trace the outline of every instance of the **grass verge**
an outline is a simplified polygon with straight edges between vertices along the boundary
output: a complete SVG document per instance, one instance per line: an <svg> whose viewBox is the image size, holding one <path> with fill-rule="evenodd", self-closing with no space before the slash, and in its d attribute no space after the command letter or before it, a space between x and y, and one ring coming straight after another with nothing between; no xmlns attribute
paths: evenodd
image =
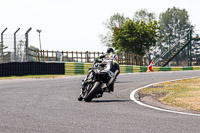
<svg viewBox="0 0 200 133"><path fill-rule="evenodd" d="M150 87L140 90L139 93L140 97L149 96L151 96L156 99L163 103L168 105L173 106L184 108L186 109L200 112L200 76L199 78L185 79L178 81L170 82L166 82L159 84L154 85Z"/></svg>

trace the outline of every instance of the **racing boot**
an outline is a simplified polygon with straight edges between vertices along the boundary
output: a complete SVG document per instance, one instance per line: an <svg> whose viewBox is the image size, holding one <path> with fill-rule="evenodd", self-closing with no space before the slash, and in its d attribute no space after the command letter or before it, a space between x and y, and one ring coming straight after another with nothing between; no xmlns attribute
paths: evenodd
<svg viewBox="0 0 200 133"><path fill-rule="evenodd" d="M108 92L109 93L114 91L114 83L113 83L107 87L105 87L103 88L103 92Z"/></svg>
<svg viewBox="0 0 200 133"><path fill-rule="evenodd" d="M114 82L108 86L108 88L110 92L114 92Z"/></svg>
<svg viewBox="0 0 200 133"><path fill-rule="evenodd" d="M95 95L95 98L98 98L103 96L103 91L101 89L100 92Z"/></svg>

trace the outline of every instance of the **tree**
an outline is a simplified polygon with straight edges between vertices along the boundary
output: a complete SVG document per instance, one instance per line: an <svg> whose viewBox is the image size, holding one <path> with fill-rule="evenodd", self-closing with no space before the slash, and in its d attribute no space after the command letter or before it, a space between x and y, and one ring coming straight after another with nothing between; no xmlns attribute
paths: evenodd
<svg viewBox="0 0 200 133"><path fill-rule="evenodd" d="M188 12L184 9L180 9L175 7L171 8L168 8L166 12L160 14L159 17L160 24L161 28L160 32L162 35L169 34L171 35L171 38L165 42L169 44L167 45L170 45L176 41L177 41L180 36L184 35L185 31L186 31L192 28L193 26L190 24Z"/></svg>
<svg viewBox="0 0 200 133"><path fill-rule="evenodd" d="M169 37L165 39L165 41L160 48L161 48L161 53L165 52L164 51L164 49L171 47L171 45L172 45L178 41L179 41L180 37L184 35L185 33L186 32L193 27L190 22L188 13L185 9L181 9L174 7L172 8L168 8L167 11L164 12L159 15L160 26L161 26L160 34L163 35L163 36L167 34L170 35ZM177 62L180 60L178 58L183 58L187 55L184 54L187 52L182 52L181 54L183 55L179 56L178 56L176 63Z"/></svg>
<svg viewBox="0 0 200 133"><path fill-rule="evenodd" d="M155 14L153 13L149 13L146 9L142 9L137 11L134 13L134 18L133 19L137 21L142 21L146 23L147 24L153 20L155 20Z"/></svg>
<svg viewBox="0 0 200 133"><path fill-rule="evenodd" d="M105 46L111 46L118 50L122 52L133 52L140 55L145 55L146 52L149 51L150 47L155 46L157 40L159 36L158 33L159 27L158 23L155 19L155 15L156 14L147 12L147 10L144 9L137 11L134 15L133 21L127 17L118 13L111 16L109 20L105 23L104 24L108 31L106 35L102 35L100 36L102 44L103 43L107 45Z"/></svg>
<svg viewBox="0 0 200 133"><path fill-rule="evenodd" d="M149 21L149 23L147 24L143 21L138 21L130 20L131 19L127 20L123 26L119 28L117 26L114 30L113 39L113 47L114 47L120 51L131 52L133 52L137 54L142 56L145 55L146 51L148 51L151 46L155 46L156 43L159 36L158 34L159 30L158 22L156 21Z"/></svg>
<svg viewBox="0 0 200 133"><path fill-rule="evenodd" d="M117 28L115 27L119 28L123 25L126 19L122 13L122 15L118 13L115 14L108 19L110 20L106 20L106 22L104 24L105 28L109 30L107 31L106 35L99 34L101 35L99 36L101 40L101 42L107 46L110 46L108 47L112 46L112 41L113 37L112 39L113 36L114 28Z"/></svg>
<svg viewBox="0 0 200 133"><path fill-rule="evenodd" d="M162 13L159 15L159 19L161 27L161 31L160 29L161 34L165 34L168 33L176 35L180 35L182 30L183 31L190 29L192 27L194 27L190 24L188 12L184 9L180 9L175 7L172 8L168 8L166 12Z"/></svg>
<svg viewBox="0 0 200 133"><path fill-rule="evenodd" d="M146 9L142 9L137 11L134 13L134 15L133 19L137 21L142 21L146 23L147 25L153 21L155 21L155 17L156 19L155 14L156 13L151 13L146 10ZM150 63L151 61L151 57L152 49L155 49L153 48L154 46L155 45L151 46L146 50L146 57L147 55ZM158 37L157 39L159 39Z"/></svg>

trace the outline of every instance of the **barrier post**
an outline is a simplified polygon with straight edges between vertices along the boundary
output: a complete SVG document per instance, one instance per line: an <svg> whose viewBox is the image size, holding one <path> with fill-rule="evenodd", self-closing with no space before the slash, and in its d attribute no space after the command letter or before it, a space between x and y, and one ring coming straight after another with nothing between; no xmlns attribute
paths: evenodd
<svg viewBox="0 0 200 133"><path fill-rule="evenodd" d="M28 34L31 30L33 28L29 28L25 34L26 42L25 40L25 44L26 48L25 46L26 52L26 61L29 61L29 51L28 46L29 42L28 38Z"/></svg>
<svg viewBox="0 0 200 133"><path fill-rule="evenodd" d="M19 27L14 34L14 59L15 63L17 59L16 56L16 34L20 29Z"/></svg>
<svg viewBox="0 0 200 133"><path fill-rule="evenodd" d="M3 48L4 50L3 46L4 42L3 44L3 36L4 32L8 29L6 28L2 31L1 36L1 48L0 46L1 50L2 62L4 62L4 55Z"/></svg>

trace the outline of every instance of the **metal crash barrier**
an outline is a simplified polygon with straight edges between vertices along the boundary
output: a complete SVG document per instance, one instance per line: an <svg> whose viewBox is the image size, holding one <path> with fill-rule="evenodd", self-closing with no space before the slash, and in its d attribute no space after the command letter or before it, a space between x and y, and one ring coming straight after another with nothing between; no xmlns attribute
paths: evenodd
<svg viewBox="0 0 200 133"><path fill-rule="evenodd" d="M32 75L39 75L56 74L65 74L65 67L64 63L53 63L35 62L11 62L7 63L1 63L0 66L0 77L9 76L15 76Z"/></svg>

